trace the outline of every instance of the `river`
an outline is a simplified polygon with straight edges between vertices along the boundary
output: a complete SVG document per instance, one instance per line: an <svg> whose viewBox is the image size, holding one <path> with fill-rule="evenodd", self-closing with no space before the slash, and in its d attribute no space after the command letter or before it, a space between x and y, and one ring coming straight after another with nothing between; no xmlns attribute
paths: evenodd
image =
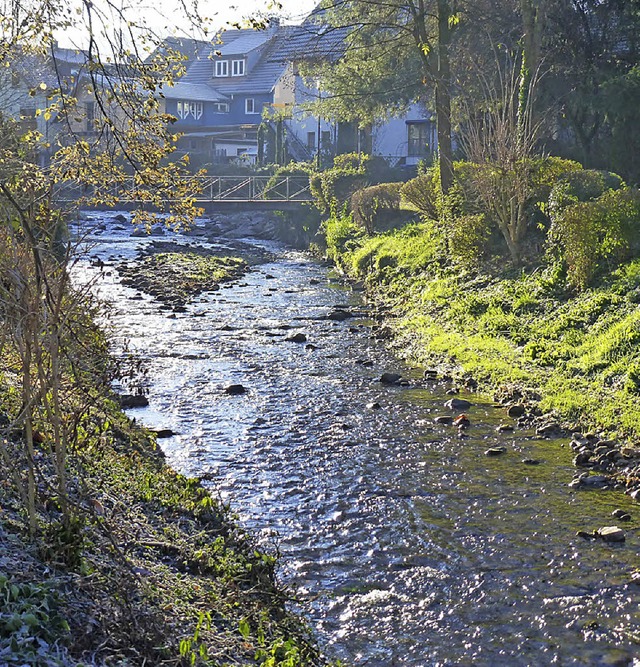
<svg viewBox="0 0 640 667"><path fill-rule="evenodd" d="M444 406L450 383L425 383L420 369L407 368L374 337L362 297L308 256L271 242L246 240L273 254L239 281L195 299L184 313L170 313L154 300L120 284L117 263L134 260L137 250L155 239L133 238L113 220L114 213L93 213L85 223L92 254L106 264L93 288L114 306L111 323L118 339L146 361L149 369L149 406L129 413L151 427L172 429L178 435L160 442L171 465L184 474L200 476L237 514L241 523L281 553L281 579L292 587L325 652L349 665L373 667L451 665L495 666L564 665L640 665L640 586L630 576L639 565L640 508L620 492L573 489L568 486L575 472L567 440L541 440L530 432L497 433L497 425L512 422L487 396L459 394L475 404L466 411L471 424L460 438L456 427L433 423L436 415L451 414ZM630 512L634 520L624 526L628 539L619 545L581 539L575 532L616 524L610 513L618 507ZM95 277L100 269L84 258L75 271L80 281ZM410 381L407 387L380 384L382 372L397 372ZM350 310L354 317L339 323L326 317L338 305ZM170 233L167 238L186 245L208 243L201 238ZM228 396L223 387L238 382L248 389L244 395ZM503 456L487 457L484 451L497 445L508 448ZM305 333L307 343L286 341L295 332Z"/></svg>

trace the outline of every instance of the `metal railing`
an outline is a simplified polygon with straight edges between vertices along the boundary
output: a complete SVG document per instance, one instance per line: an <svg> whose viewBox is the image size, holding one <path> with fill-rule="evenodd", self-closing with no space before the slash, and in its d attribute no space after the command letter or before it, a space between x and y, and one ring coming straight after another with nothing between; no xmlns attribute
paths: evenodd
<svg viewBox="0 0 640 667"><path fill-rule="evenodd" d="M270 176L206 176L194 178L192 191L198 203L217 202L307 202L313 201L308 176L285 176L277 178ZM66 184L58 189L57 196L58 201L77 201L83 198L89 198L96 193L72 184ZM106 192L101 192L102 197L106 196L116 198L121 203L133 202L136 198L134 195L135 189L133 181L129 184L114 186ZM144 188L147 192L151 188Z"/></svg>

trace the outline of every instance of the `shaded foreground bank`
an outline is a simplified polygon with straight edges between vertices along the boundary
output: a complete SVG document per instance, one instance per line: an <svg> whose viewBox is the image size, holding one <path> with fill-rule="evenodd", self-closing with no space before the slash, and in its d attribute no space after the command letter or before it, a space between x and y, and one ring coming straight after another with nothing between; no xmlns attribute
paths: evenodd
<svg viewBox="0 0 640 667"><path fill-rule="evenodd" d="M61 329L63 369L59 386L62 419L48 411L54 403L46 399L35 407L26 427L20 396L23 366L10 338L3 339L0 385L0 424L2 428L0 492L0 664L37 666L92 664L160 665L199 664L232 665L313 665L322 663L302 622L284 608L288 595L275 580L276 557L257 548L254 538L238 527L228 509L196 480L186 478L168 467L156 442L158 435L135 424L122 412L106 381L114 373L103 336L90 322L89 313L79 314L76 302L73 318ZM195 256L194 270L198 271L206 289L211 289L211 272L219 270L221 261ZM240 261L225 262L229 275L215 274L218 280L230 279L239 272Z"/></svg>

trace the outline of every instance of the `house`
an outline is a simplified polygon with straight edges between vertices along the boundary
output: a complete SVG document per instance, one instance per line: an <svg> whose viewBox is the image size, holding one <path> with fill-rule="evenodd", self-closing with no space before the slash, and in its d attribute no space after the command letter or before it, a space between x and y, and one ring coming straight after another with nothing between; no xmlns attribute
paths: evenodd
<svg viewBox="0 0 640 667"><path fill-rule="evenodd" d="M280 83L287 69L269 57L287 33L287 28L274 22L265 30L231 30L223 34L221 43L204 43L188 67L186 73L173 87L164 89L164 112L176 117L175 130L182 134L178 144L178 149L188 153L200 163L214 164L245 156L256 159L258 149L258 134L264 109L280 102L280 98L288 88Z"/></svg>
<svg viewBox="0 0 640 667"><path fill-rule="evenodd" d="M277 162L318 160L319 164L338 153L361 151L383 156L393 163L411 165L432 154L436 145L436 133L432 115L419 105L413 105L402 118L393 118L364 129L353 123L346 123L311 115L307 105L325 94L319 87L304 80L298 71L301 60L311 58L337 59L342 52L345 35L339 30L330 30L318 20L318 12L314 12L299 26L282 25L274 19L265 30L228 30L212 43L188 44L189 49L178 48L189 57L186 74L172 87L163 89L164 102L163 111L175 117L175 131L181 134L177 149L189 154L195 166L222 164L238 160L252 163L256 161Z"/></svg>

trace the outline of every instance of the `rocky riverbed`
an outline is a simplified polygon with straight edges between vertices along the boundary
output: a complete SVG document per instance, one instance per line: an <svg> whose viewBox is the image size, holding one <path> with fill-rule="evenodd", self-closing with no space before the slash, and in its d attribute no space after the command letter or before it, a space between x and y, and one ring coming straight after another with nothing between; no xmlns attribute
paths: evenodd
<svg viewBox="0 0 640 667"><path fill-rule="evenodd" d="M297 599L327 651L351 665L424 667L438 664L509 665L631 665L638 647L640 590L636 579L639 527L635 501L613 488L572 484L575 470L571 438L537 411L531 396L503 395L496 400L476 393L472 379L460 380L438 368L428 372L402 364L381 342L359 293L308 257L269 243L248 242L273 254L240 278L185 302L186 312L168 312L157 299L123 285L115 271L101 283L102 294L116 304L115 326L150 367L149 406L131 413L140 421L175 434L161 442L172 465L212 486L266 545L276 541L283 558L282 576L297 592ZM107 230L97 251L106 267L135 262L139 248L151 241ZM171 239L188 250L194 242L218 246L228 255L228 239L210 237L204 224L198 234ZM232 385L243 385L244 392L225 392Z"/></svg>

